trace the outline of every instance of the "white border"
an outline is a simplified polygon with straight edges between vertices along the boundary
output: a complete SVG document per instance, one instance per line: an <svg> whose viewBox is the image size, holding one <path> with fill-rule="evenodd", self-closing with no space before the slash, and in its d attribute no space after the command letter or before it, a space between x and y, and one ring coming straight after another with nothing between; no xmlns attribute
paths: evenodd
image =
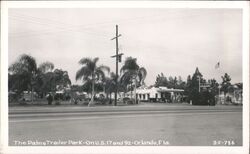
<svg viewBox="0 0 250 154"><path fill-rule="evenodd" d="M249 153L249 2L245 1L238 2L234 1L229 2L221 1L211 1L207 2L201 1L192 2L186 1L145 1L104 1L36 1L2 1L1 4L1 72L1 136L0 153L72 153L144 153L142 154L151 153L180 153L191 154L196 153L241 154L245 154ZM243 120L243 147L228 147L198 146L194 147L188 146L148 147L141 147L94 147L9 147L8 144L8 96L7 90L8 84L8 71L7 69L8 63L8 8L242 8L243 10L243 82Z"/></svg>

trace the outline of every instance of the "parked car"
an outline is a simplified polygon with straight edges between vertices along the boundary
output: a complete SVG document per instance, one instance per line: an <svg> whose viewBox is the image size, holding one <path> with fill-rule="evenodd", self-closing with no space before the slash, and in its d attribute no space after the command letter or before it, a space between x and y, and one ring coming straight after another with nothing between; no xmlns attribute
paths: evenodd
<svg viewBox="0 0 250 154"><path fill-rule="evenodd" d="M24 91L21 96L20 100L25 101L31 101L32 99L32 93L27 91ZM33 100L35 100L38 96L36 92L33 92Z"/></svg>

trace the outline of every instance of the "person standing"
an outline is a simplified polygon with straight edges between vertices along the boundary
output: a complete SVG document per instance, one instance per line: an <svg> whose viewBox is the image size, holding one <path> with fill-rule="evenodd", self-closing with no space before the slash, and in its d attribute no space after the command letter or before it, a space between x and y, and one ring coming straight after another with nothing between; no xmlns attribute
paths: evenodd
<svg viewBox="0 0 250 154"><path fill-rule="evenodd" d="M51 94L49 93L47 97L48 105L51 105L53 100L53 98Z"/></svg>

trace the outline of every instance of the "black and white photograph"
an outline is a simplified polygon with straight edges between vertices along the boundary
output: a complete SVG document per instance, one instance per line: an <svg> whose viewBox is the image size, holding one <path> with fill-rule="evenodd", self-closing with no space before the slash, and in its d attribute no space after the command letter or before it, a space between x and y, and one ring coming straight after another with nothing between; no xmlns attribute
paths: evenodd
<svg viewBox="0 0 250 154"><path fill-rule="evenodd" d="M8 139L6 144L9 148L30 147L61 147L82 148L116 147L127 148L131 147L150 148L167 148L190 147L225 148L243 148L245 152L249 151L249 123L243 120L249 116L248 104L248 88L249 73L245 72L248 64L248 54L244 45L244 9L239 7L193 7L140 7L119 7L115 6L96 7L83 5L78 7L13 7L7 9L7 43L4 57L5 61L6 96L5 100L6 112Z"/></svg>

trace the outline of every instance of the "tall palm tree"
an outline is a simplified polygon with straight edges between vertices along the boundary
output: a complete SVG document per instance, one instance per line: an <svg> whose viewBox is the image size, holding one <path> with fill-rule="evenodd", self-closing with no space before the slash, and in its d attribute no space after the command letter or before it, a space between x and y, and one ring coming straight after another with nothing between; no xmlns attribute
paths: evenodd
<svg viewBox="0 0 250 154"><path fill-rule="evenodd" d="M121 77L121 81L123 81L128 84L128 83L132 84L133 79L135 81L134 91L135 101L136 99L136 88L141 85L145 84L144 81L146 77L147 73L146 69L144 67L140 67L137 63L137 59L136 58L128 57L125 61L124 65L122 66L120 71L122 75ZM132 89L131 92L132 94Z"/></svg>
<svg viewBox="0 0 250 154"><path fill-rule="evenodd" d="M27 83L26 83L29 88L30 91L31 89L31 99L33 103L33 90L35 83L35 79L38 71L37 66L37 64L35 58L27 54L22 54L16 62L12 64L9 68L9 72L12 74L16 74L20 77L19 79L20 81L23 80L22 77L25 73Z"/></svg>
<svg viewBox="0 0 250 154"><path fill-rule="evenodd" d="M120 88L123 88L124 94L128 91L131 90L131 93L130 96L132 100L132 91L131 87L132 89L133 79L133 74L134 76L133 72L125 72L127 73L123 73L119 80ZM130 86L128 89L129 84Z"/></svg>
<svg viewBox="0 0 250 154"><path fill-rule="evenodd" d="M89 106L94 103L94 98L95 90L94 86L96 82L97 81L103 78L105 78L105 71L109 72L110 70L110 68L106 66L102 65L101 66L97 66L97 61L98 63L99 58L95 57L97 58L92 59L88 58L82 58L79 62L80 66L81 65L83 66L77 71L76 76L76 80L81 80L81 79L85 82L89 80L92 82L92 87L91 100L88 105Z"/></svg>

